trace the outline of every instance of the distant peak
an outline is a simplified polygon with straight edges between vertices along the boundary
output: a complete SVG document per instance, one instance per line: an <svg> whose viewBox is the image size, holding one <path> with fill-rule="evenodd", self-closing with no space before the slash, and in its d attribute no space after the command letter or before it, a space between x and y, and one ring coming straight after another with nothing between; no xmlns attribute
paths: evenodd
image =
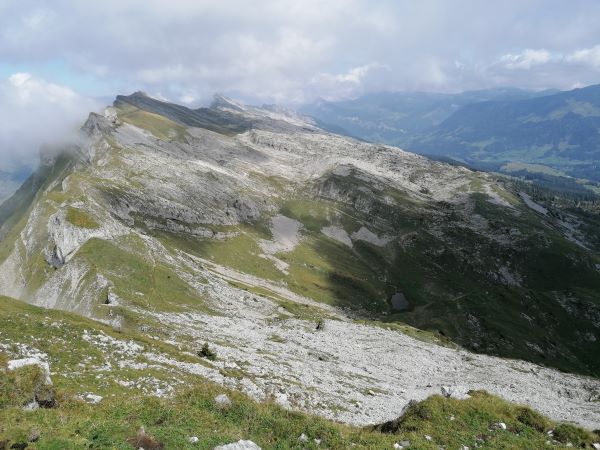
<svg viewBox="0 0 600 450"><path fill-rule="evenodd" d="M233 109L239 111L245 111L247 108L242 104L224 95L220 94L215 94L213 98L213 102L212 102L210 107L214 109Z"/></svg>
<svg viewBox="0 0 600 450"><path fill-rule="evenodd" d="M163 99L157 98L143 91L137 91L133 93L128 95L117 95L116 99L119 100L132 100L145 101L149 100L158 101L166 101Z"/></svg>
<svg viewBox="0 0 600 450"><path fill-rule="evenodd" d="M116 118L116 114L110 116L98 114L94 112L89 114L88 118L81 128L86 134L90 135L106 133L110 132L114 126L117 120Z"/></svg>

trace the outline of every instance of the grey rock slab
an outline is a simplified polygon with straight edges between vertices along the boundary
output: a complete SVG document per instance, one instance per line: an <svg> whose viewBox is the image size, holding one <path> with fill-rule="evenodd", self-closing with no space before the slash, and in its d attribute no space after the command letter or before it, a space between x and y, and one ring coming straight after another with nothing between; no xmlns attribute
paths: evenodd
<svg viewBox="0 0 600 450"><path fill-rule="evenodd" d="M214 450L261 450L261 447L249 440L239 440L241 441L220 446L214 448Z"/></svg>

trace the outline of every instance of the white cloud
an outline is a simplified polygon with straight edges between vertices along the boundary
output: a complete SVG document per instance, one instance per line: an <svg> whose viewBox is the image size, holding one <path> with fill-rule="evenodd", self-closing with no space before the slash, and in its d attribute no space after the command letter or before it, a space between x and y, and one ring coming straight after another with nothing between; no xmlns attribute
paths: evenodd
<svg viewBox="0 0 600 450"><path fill-rule="evenodd" d="M0 168L5 171L17 170L24 167L32 167L36 165L40 146L62 142L66 137L73 136L73 131L82 124L89 112L97 108L96 103L79 95L69 88L45 81L28 73L16 73L0 81Z"/></svg>
<svg viewBox="0 0 600 450"><path fill-rule="evenodd" d="M183 94L179 99L179 100L182 104L189 105L194 103L197 99L192 95Z"/></svg>
<svg viewBox="0 0 600 450"><path fill-rule="evenodd" d="M544 49L525 49L521 54L505 54L500 59L500 63L509 69L529 69L535 66L546 64L550 62L553 58L553 54Z"/></svg>
<svg viewBox="0 0 600 450"><path fill-rule="evenodd" d="M194 103L210 98L213 92L221 92L253 101L298 102L318 96L346 96L375 90L436 90L451 91L481 88L504 84L528 87L569 87L576 81L588 84L597 80L597 50L593 45L600 42L600 30L596 22L600 14L600 3L596 0L575 0L548 4L542 0L509 0L494 3L465 0L425 0L418 2L383 0L376 2L365 0L265 0L258 2L243 0L142 0L87 2L72 0L24 0L13 2L0 0L0 60L15 67L36 67L57 61L76 76L89 77L106 87L105 96L140 90ZM376 60L385 70L369 67Z"/></svg>
<svg viewBox="0 0 600 450"><path fill-rule="evenodd" d="M9 83L16 87L18 87L22 86L28 82L31 78L31 75L28 73L21 72L23 73L16 73L12 75L8 78Z"/></svg>
<svg viewBox="0 0 600 450"><path fill-rule="evenodd" d="M384 72L390 71L388 66L373 62L360 66L354 67L345 72L336 74L326 73L320 73L310 78L310 84L312 91L308 94L313 94L328 100L336 100L354 97L361 94L368 88L369 80Z"/></svg>
<svg viewBox="0 0 600 450"><path fill-rule="evenodd" d="M596 68L600 68L600 44L593 47L577 50L566 56L566 60L569 62L586 64L592 66Z"/></svg>
<svg viewBox="0 0 600 450"><path fill-rule="evenodd" d="M360 84L363 80L372 70L377 69L382 67L380 64L374 63L369 64L353 68L344 74L339 74L334 76L334 80L338 82Z"/></svg>

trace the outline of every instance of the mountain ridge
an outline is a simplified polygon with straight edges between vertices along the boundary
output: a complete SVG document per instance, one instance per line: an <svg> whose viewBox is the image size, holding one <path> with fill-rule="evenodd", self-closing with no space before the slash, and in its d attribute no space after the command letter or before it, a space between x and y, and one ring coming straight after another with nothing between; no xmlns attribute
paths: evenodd
<svg viewBox="0 0 600 450"><path fill-rule="evenodd" d="M599 366L595 347L600 311L593 295L600 281L600 260L588 247L587 231L579 225L579 216L542 214L524 201L508 180L440 163L388 146L370 144L327 133L308 122L270 110L219 108L195 110L138 95L120 97L102 114L91 114L83 129L87 139L71 156L65 170L54 170L27 205L28 213L14 221L0 244L0 291L43 307L77 312L124 330L135 330L178 345L192 353L197 342L207 341L224 360L189 369L260 399L276 390L282 403L355 424L389 420L412 398L423 398L439 391L441 384L456 384L457 391L482 388L512 400L526 401L557 419L574 418L584 425L594 422L597 412L591 399L598 388L595 378L571 376L527 362L479 355L455 348L456 344L483 353L523 359L597 377ZM428 354L419 365L432 383L422 383L416 371L398 369ZM550 382L543 394L530 389L540 372ZM409 308L395 311L391 300L395 294L404 294ZM576 391L575 398L557 400L557 388ZM264 377L279 371L284 360L288 371L281 379ZM369 342L376 359L358 350ZM375 397L366 392L375 388L383 391Z"/></svg>

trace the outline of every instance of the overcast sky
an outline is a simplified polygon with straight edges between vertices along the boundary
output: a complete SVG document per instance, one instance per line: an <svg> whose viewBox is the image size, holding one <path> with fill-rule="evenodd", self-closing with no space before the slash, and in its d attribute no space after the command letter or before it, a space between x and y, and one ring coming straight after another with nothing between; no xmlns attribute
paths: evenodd
<svg viewBox="0 0 600 450"><path fill-rule="evenodd" d="M48 122L47 111L59 111L65 123L86 112L91 105L124 93L140 90L178 102L193 105L205 103L217 91L246 101L295 104L321 97L332 99L350 98L367 92L397 90L458 91L499 86L566 89L600 82L600 0L504 0L500 2L456 0L262 0L165 0L40 1L30 0L0 0L0 148L13 147L23 125L18 120ZM42 125L32 135L44 137Z"/></svg>

